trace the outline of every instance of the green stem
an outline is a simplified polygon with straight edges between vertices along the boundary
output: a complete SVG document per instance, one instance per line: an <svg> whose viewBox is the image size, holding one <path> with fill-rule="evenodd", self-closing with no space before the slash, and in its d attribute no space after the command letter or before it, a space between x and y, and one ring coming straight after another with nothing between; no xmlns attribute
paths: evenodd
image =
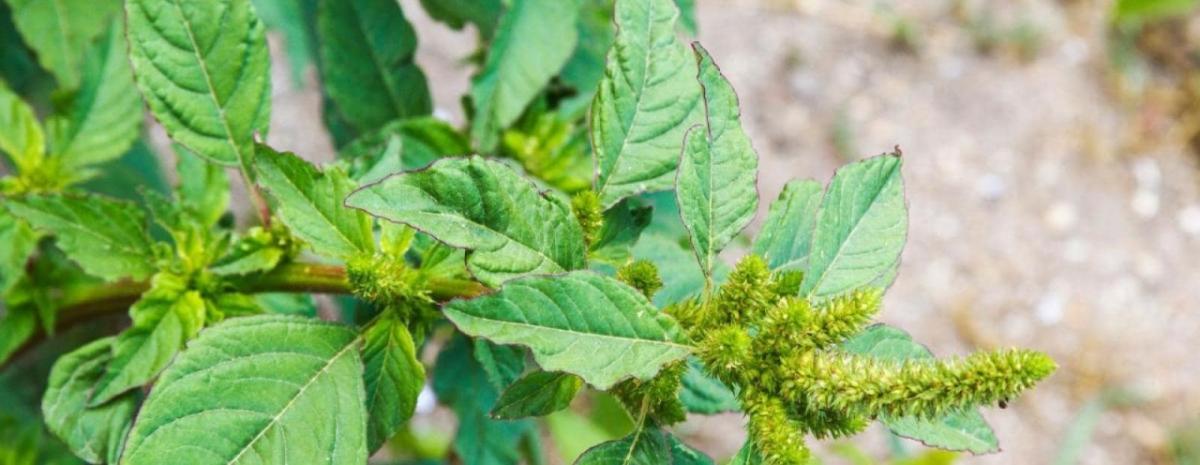
<svg viewBox="0 0 1200 465"><path fill-rule="evenodd" d="M251 294L280 292L289 293L352 294L345 268L341 266L309 263L286 263L267 273L231 281L232 291ZM125 280L72 293L63 297L61 307L57 310L56 333L85 321L122 314L150 288L150 281L134 281ZM427 282L432 298L441 303L455 298L471 298L487 292L488 288L475 281L459 279L433 278ZM0 369L43 340L46 335L41 331L29 340L4 364L0 364Z"/></svg>

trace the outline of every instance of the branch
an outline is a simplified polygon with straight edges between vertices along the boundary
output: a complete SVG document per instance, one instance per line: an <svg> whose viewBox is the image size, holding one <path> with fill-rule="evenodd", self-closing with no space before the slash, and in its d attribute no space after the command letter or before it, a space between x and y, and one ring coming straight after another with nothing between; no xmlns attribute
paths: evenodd
<svg viewBox="0 0 1200 465"><path fill-rule="evenodd" d="M307 263L286 263L269 272L232 281L231 291L251 294L276 292L330 294L352 294L345 268L341 266ZM134 281L124 280L64 296L62 305L56 312L55 332L60 332L83 322L125 313L150 287L149 281ZM460 279L432 278L427 283L432 297L440 303L456 298L472 298L486 293L489 289L475 281ZM44 340L46 335L40 328L37 334L27 340L7 361L0 365L1 369Z"/></svg>

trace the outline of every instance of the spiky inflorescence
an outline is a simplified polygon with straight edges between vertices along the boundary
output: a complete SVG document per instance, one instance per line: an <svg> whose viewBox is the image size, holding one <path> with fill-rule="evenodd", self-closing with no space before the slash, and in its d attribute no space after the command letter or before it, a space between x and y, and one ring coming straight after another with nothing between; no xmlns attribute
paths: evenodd
<svg viewBox="0 0 1200 465"><path fill-rule="evenodd" d="M1041 352L1015 349L1001 351L976 353L966 357L946 360L920 359L901 362L884 361L832 351L807 352L784 359L781 368L787 380L781 393L785 398L804 403L811 409L829 409L869 416L900 416L935 417L950 411L1010 399L1052 373L1056 368L1054 362Z"/></svg>
<svg viewBox="0 0 1200 465"><path fill-rule="evenodd" d="M768 265L762 258L755 255L748 255L737 264L713 299L706 312L704 323L708 326L728 324L739 324L745 326L761 317L764 312L778 301L778 295L774 292Z"/></svg>
<svg viewBox="0 0 1200 465"><path fill-rule="evenodd" d="M740 262L726 282L709 300L678 303L667 310L681 322L698 345L697 353L709 371L728 384L739 387L739 398L750 420L749 433L768 465L798 465L806 463L807 451L801 438L806 433L818 438L842 437L862 431L869 419L880 415L931 417L953 410L1010 399L1054 371L1054 362L1039 352L1017 350L976 354L965 358L940 361L931 358L903 362L884 361L841 351L837 345L861 331L880 308L881 289L865 288L815 303L797 295L802 276L798 273L769 273L764 261L751 255Z"/></svg>
<svg viewBox="0 0 1200 465"><path fill-rule="evenodd" d="M626 380L616 385L610 392L630 411L636 412L640 409L644 401L647 409L647 418L658 425L666 426L684 421L686 417L686 411L678 396L686 366L685 361L677 361L664 366L654 378L646 381L635 379Z"/></svg>
<svg viewBox="0 0 1200 465"><path fill-rule="evenodd" d="M647 299L651 299L657 291L661 289L663 284L656 266L651 262L647 260L636 260L625 265L617 271L616 278L620 281L640 291Z"/></svg>
<svg viewBox="0 0 1200 465"><path fill-rule="evenodd" d="M764 463L775 465L806 464L811 457L803 437L804 427L790 416L787 407L780 398L748 389L740 397L744 410L749 416L749 433L755 444Z"/></svg>
<svg viewBox="0 0 1200 465"><path fill-rule="evenodd" d="M576 220L581 227L584 234L584 239L588 246L594 243L604 223L602 203L598 194L590 190L584 190L572 197L571 204Z"/></svg>

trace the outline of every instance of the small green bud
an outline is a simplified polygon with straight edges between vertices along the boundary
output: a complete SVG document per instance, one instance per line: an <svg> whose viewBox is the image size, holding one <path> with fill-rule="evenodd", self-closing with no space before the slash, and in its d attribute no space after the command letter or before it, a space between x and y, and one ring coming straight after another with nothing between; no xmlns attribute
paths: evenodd
<svg viewBox="0 0 1200 465"><path fill-rule="evenodd" d="M622 282L638 290L648 299L652 299L655 293L662 288L663 283L659 275L657 267L651 262L647 260L636 260L622 267L617 271L616 278Z"/></svg>
<svg viewBox="0 0 1200 465"><path fill-rule="evenodd" d="M573 197L571 203L573 211L577 221L583 230L585 241L588 246L594 243L603 226L603 208L599 196L596 192L589 190L585 190L580 192Z"/></svg>
<svg viewBox="0 0 1200 465"><path fill-rule="evenodd" d="M807 464L811 454L804 442L802 425L791 418L783 402L778 398L748 391L742 397L743 406L750 417L748 432L765 464L772 465L800 465Z"/></svg>
<svg viewBox="0 0 1200 465"><path fill-rule="evenodd" d="M715 324L735 323L740 324L750 324L757 320L777 299L772 287L768 265L761 257L751 254L743 258L736 266L718 292L712 306L708 310L707 320Z"/></svg>
<svg viewBox="0 0 1200 465"><path fill-rule="evenodd" d="M408 267L402 259L381 255L355 257L347 263L347 276L354 295L366 301L382 304L391 304L407 302L432 302L421 273Z"/></svg>
<svg viewBox="0 0 1200 465"><path fill-rule="evenodd" d="M632 379L626 380L616 385L610 392L631 412L639 412L643 401L648 402L648 417L661 427L685 421L687 413L678 396L686 366L685 361L677 361L663 367L655 377L647 381Z"/></svg>
<svg viewBox="0 0 1200 465"><path fill-rule="evenodd" d="M772 277L772 290L778 298L782 298L793 297L798 295L803 281L804 275L803 271L783 271L775 273Z"/></svg>

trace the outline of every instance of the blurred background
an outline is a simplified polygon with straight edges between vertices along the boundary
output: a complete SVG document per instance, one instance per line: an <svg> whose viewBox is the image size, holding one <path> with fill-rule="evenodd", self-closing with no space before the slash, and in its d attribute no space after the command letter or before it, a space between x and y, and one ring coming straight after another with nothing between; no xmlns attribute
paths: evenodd
<svg viewBox="0 0 1200 465"><path fill-rule="evenodd" d="M1200 18L1192 1L1015 0L989 1L698 0L698 35L740 94L744 122L763 161L758 188L764 198L774 198L788 179L805 176L826 182L841 164L901 147L912 223L900 275L888 295L881 319L906 329L941 357L986 348L1025 346L1049 352L1062 367L1053 377L1005 409L984 409L1004 449L1000 454L955 459L962 464L1200 464L1200 190ZM416 1L401 1L421 40L417 61L429 76L438 115L461 123L459 96L468 90L471 67L464 61L476 46L473 30L457 32L429 19ZM312 79L300 85L279 62L271 143L312 158L334 153L320 121L320 97ZM919 444L894 442L876 427L868 435L820 451L826 463L886 463L889 457L920 452ZM717 460L731 456L743 442L741 416L729 415L691 421L679 430ZM286 61L281 35L272 34L273 56Z"/></svg>

